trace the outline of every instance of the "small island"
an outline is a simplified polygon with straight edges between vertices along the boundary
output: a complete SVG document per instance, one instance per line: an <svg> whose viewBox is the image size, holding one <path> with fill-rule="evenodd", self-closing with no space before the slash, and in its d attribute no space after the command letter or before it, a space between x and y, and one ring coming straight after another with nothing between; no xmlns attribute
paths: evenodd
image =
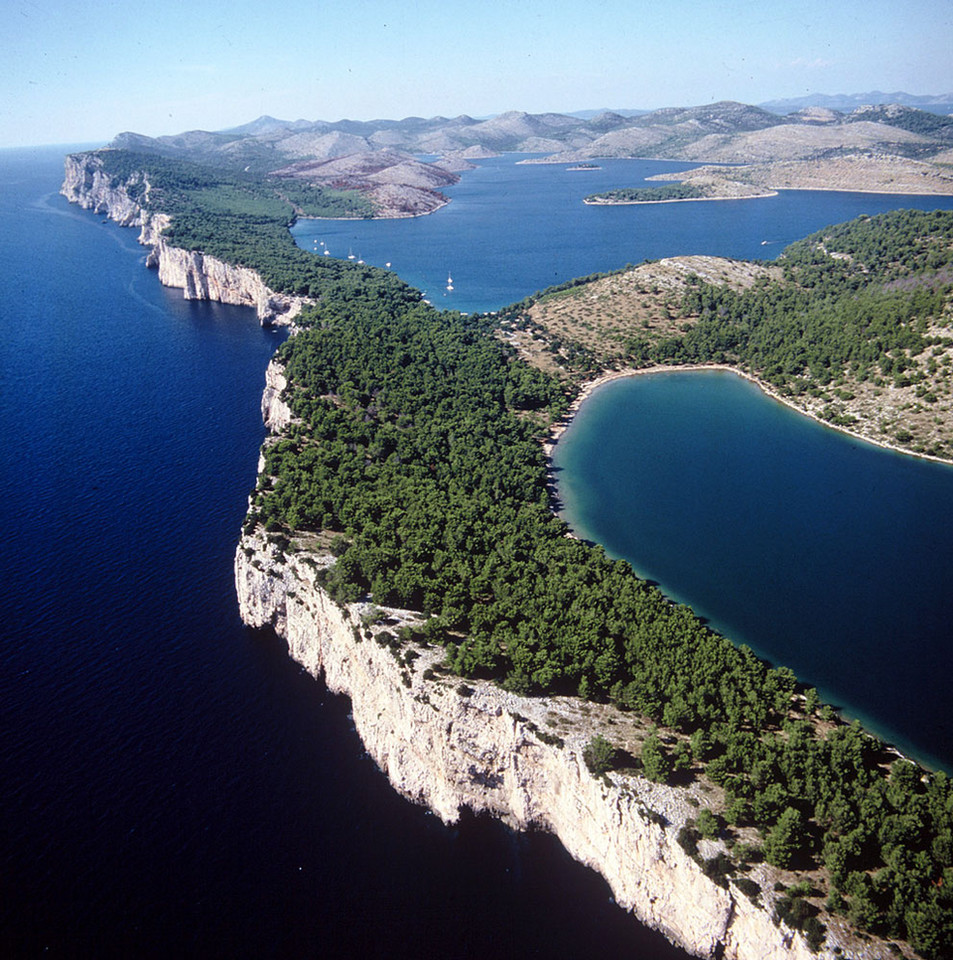
<svg viewBox="0 0 953 960"><path fill-rule="evenodd" d="M774 196L776 191L755 185L719 177L699 177L659 187L637 188L621 188L587 196L583 201L588 205L625 205L710 200L747 199Z"/></svg>

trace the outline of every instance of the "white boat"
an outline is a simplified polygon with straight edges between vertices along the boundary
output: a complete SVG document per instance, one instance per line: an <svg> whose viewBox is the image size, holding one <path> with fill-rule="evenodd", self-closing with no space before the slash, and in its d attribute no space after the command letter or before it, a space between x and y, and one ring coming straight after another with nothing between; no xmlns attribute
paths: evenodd
<svg viewBox="0 0 953 960"><path fill-rule="evenodd" d="M455 288L453 286L452 275L448 274L446 290L451 291Z"/></svg>
<svg viewBox="0 0 953 960"><path fill-rule="evenodd" d="M348 259L350 260L354 260L355 256L352 250L349 250Z"/></svg>

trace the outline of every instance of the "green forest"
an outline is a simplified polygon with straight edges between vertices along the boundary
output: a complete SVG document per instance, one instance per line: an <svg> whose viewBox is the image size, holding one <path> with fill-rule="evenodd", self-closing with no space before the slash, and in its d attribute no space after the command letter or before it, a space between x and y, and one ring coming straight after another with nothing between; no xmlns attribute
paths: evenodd
<svg viewBox="0 0 953 960"><path fill-rule="evenodd" d="M661 202L673 200L702 199L708 195L700 186L684 183L676 183L660 187L648 188L622 188L590 195L585 198L586 203L636 203Z"/></svg>
<svg viewBox="0 0 953 960"><path fill-rule="evenodd" d="M943 314L953 282L953 213L904 211L875 218L863 217L788 246L779 261L785 272L783 281L758 283L752 290L740 292L700 282L683 296L681 311L701 319L684 337L668 339L657 346L657 357L699 361L731 357L749 365L779 387L795 389L798 376L807 370L814 381L823 384L843 369L862 379L871 375L901 377L911 358L931 347L948 345L949 339L937 340L928 335L928 323Z"/></svg>
<svg viewBox="0 0 953 960"><path fill-rule="evenodd" d="M688 607L675 604L600 548L573 539L552 510L542 441L572 399L563 383L525 364L494 335L497 319L436 311L390 273L298 252L288 236L289 208L252 191L242 213L233 208L245 188L133 156L109 159L115 176L124 182L145 165L154 191L148 203L173 214L169 240L256 268L275 290L309 294L319 302L302 319L303 330L280 347L295 422L270 446L245 528L263 527L285 550L293 550L295 532L323 531L332 537L336 563L323 574L328 592L341 603L361 598L418 609L428 617L417 639L445 646L447 668L464 677L487 677L523 694L565 693L612 702L659 725L642 759L643 773L661 780L702 772L726 791L725 815L698 817L697 834L755 825L763 842L705 866L714 881L745 888L745 866L755 859L794 869L826 868L825 909L874 934L906 940L926 958L949 957L953 936L953 789L945 772L926 773L856 726L843 724L784 667L773 667L709 629ZM688 293L703 320L660 350L670 359L700 359L735 353L760 364L778 384L790 384L805 364L821 371L838 362L881 371L927 339L921 318L937 313L953 232L951 214L929 215L929 242L918 214L900 214L838 226L830 243L866 265L863 275L804 241L785 252L792 290L762 289L738 295L700 284ZM804 890L791 889L780 912L817 947L825 930ZM881 295L872 320L866 290L871 279L901 282ZM691 829L681 837L687 850L697 842ZM857 346L874 340L880 352Z"/></svg>

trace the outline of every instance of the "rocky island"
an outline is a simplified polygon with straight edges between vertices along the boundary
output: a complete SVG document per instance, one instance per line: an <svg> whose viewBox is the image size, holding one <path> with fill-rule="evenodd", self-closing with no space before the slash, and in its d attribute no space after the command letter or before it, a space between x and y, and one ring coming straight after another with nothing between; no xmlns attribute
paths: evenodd
<svg viewBox="0 0 953 960"><path fill-rule="evenodd" d="M212 233L174 201L169 168L91 153L68 160L64 193L76 202L140 229L164 282L182 286L187 295L255 305L264 321L291 322L297 332L268 370L262 411L271 430L234 562L242 619L254 626L270 625L286 638L292 657L352 700L355 725L368 750L400 792L452 823L463 807L491 813L515 827L552 830L574 856L605 875L619 903L698 956L746 958L914 955L943 957L950 920L942 881L949 872L950 790L944 775L922 772L859 729L843 725L789 674L738 650L599 551L571 539L549 509L542 441L566 412L586 366L568 369L568 382L516 359L495 334L528 351L549 327L520 304L493 325L438 315L413 291L373 268L313 263L280 237L291 211L278 205L257 249L230 239L229 217L219 214ZM929 884L887 915L874 873L888 868L894 888L908 896L912 876L891 838L914 808L927 819L921 838ZM213 178L216 195L240 199L235 222L264 197L245 184ZM795 856L825 824L824 854L802 866ZM858 805L873 793L890 803L890 814L870 814ZM825 792L809 802L804 762ZM778 770L754 790L751 772ZM826 244L830 259L844 252L832 239Z"/></svg>

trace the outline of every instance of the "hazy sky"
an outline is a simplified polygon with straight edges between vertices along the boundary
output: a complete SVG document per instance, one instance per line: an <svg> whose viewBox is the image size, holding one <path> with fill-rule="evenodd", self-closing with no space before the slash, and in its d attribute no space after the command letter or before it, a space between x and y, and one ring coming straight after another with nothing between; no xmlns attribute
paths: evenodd
<svg viewBox="0 0 953 960"><path fill-rule="evenodd" d="M876 89L934 95L953 91L953 2L946 0L762 0L729 3L712 0L505 0L496 4L450 0L278 0L166 0L151 4L90 0L78 5L57 0L11 0L0 34L0 146L106 141L125 129L155 136L193 129L223 129L268 114L285 119L363 119L466 114L483 116L513 109L563 112L591 108L647 108L695 105L728 98L750 103L811 93L858 93Z"/></svg>

